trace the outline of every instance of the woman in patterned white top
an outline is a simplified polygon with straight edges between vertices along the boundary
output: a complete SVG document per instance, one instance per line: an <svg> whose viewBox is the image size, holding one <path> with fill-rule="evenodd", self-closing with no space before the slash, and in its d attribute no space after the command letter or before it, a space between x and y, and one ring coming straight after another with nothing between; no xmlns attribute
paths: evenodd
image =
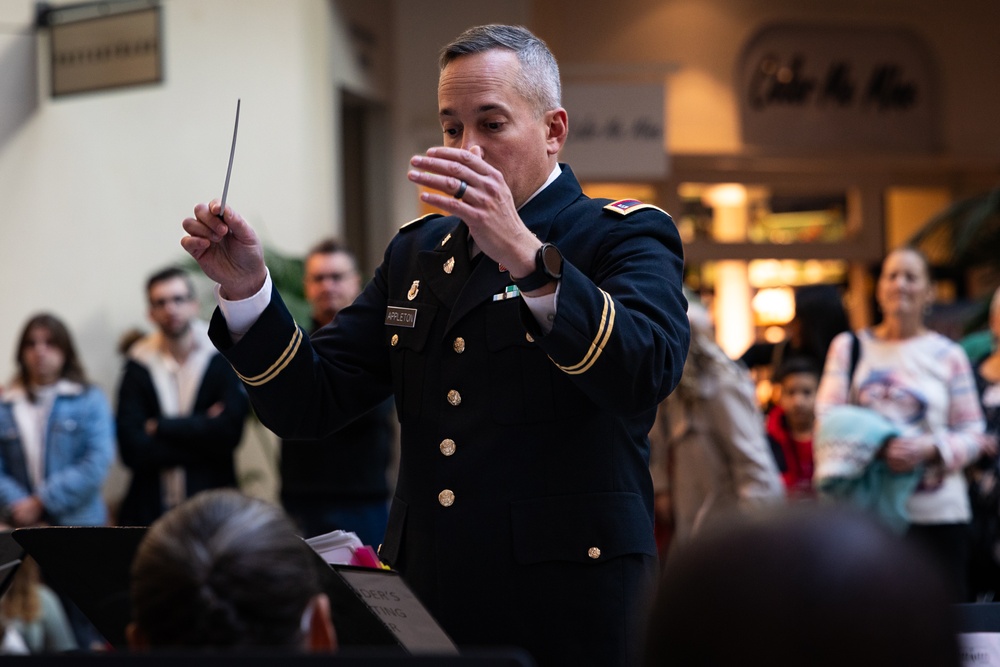
<svg viewBox="0 0 1000 667"><path fill-rule="evenodd" d="M881 454L890 470L899 474L922 470L922 480L905 505L911 523L906 537L927 546L942 564L953 583L957 599L964 600L968 553L968 526L971 514L963 468L978 458L982 452L995 450L995 443L984 434L984 422L969 361L960 346L926 327L923 317L932 304L933 291L927 262L918 251L902 247L886 256L876 288L876 298L883 315L882 323L856 333L861 351L852 373L852 334L840 334L831 345L817 397L817 415L820 420L833 405L852 403L876 411L898 426L902 434L885 442Z"/></svg>

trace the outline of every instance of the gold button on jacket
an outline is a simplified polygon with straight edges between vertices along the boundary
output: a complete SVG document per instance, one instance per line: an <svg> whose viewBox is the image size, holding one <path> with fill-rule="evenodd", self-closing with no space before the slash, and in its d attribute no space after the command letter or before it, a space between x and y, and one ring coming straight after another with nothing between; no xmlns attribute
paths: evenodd
<svg viewBox="0 0 1000 667"><path fill-rule="evenodd" d="M456 390L450 390L447 395L447 401L453 406L458 406L461 404L462 400L461 394Z"/></svg>
<svg viewBox="0 0 1000 667"><path fill-rule="evenodd" d="M598 559L601 554L601 550L597 547L591 547L588 551L588 556L593 559Z"/></svg>
<svg viewBox="0 0 1000 667"><path fill-rule="evenodd" d="M445 507L449 507L452 506L455 500L455 495L450 489L446 489L441 491L438 495L438 500L441 505Z"/></svg>
<svg viewBox="0 0 1000 667"><path fill-rule="evenodd" d="M444 456L451 456L455 453L456 449L456 445L455 441L449 438L445 438L439 445L439 449Z"/></svg>
<svg viewBox="0 0 1000 667"><path fill-rule="evenodd" d="M458 354L462 354L466 348L466 344L465 339L461 337L457 337L453 343L453 347L454 351Z"/></svg>

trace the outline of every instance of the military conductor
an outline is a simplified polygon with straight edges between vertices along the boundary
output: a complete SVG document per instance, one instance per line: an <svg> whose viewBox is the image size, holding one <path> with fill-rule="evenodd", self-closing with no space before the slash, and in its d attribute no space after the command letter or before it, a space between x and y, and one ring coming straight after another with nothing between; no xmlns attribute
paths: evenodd
<svg viewBox="0 0 1000 667"><path fill-rule="evenodd" d="M212 339L240 375L263 422L284 438L316 437L334 430L393 394L402 429L399 476L380 557L397 570L459 645L517 645L530 651L540 665L634 665L642 636L644 603L654 584L656 565L647 438L657 405L679 380L690 337L681 287L682 248L671 218L655 207L631 199L614 202L586 198L570 167L556 162L568 132L568 115L560 105L559 66L544 43L522 27L491 25L469 29L441 51L438 96L443 145L412 158L408 179L431 190L421 198L451 215L430 215L405 225L387 247L382 264L357 301L309 340L273 290L256 233L238 213L215 202L196 206L181 243L218 285L220 307L212 321Z"/></svg>

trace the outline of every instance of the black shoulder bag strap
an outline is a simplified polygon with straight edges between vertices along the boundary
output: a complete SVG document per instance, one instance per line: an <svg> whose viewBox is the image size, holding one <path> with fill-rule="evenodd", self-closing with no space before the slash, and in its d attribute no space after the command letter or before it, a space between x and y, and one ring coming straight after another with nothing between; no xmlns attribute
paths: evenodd
<svg viewBox="0 0 1000 667"><path fill-rule="evenodd" d="M854 377L860 356L860 341L858 335L852 331L850 331L852 345L848 378L848 389L849 395L853 398L853 383Z"/></svg>

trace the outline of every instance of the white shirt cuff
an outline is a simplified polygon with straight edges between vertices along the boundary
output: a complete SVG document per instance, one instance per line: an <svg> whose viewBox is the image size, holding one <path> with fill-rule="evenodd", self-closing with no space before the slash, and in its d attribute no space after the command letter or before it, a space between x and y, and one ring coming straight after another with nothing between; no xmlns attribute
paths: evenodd
<svg viewBox="0 0 1000 667"><path fill-rule="evenodd" d="M556 290L553 293L535 297L531 297L521 294L525 303L534 316L544 333L549 334L553 328L557 307L557 300L559 292L561 288L561 280L557 284Z"/></svg>
<svg viewBox="0 0 1000 667"><path fill-rule="evenodd" d="M269 304L272 288L272 281L268 269L263 286L257 293L245 299L233 301L222 298L220 294L220 285L215 285L214 292L220 309L226 321L233 343L237 343L254 324Z"/></svg>

